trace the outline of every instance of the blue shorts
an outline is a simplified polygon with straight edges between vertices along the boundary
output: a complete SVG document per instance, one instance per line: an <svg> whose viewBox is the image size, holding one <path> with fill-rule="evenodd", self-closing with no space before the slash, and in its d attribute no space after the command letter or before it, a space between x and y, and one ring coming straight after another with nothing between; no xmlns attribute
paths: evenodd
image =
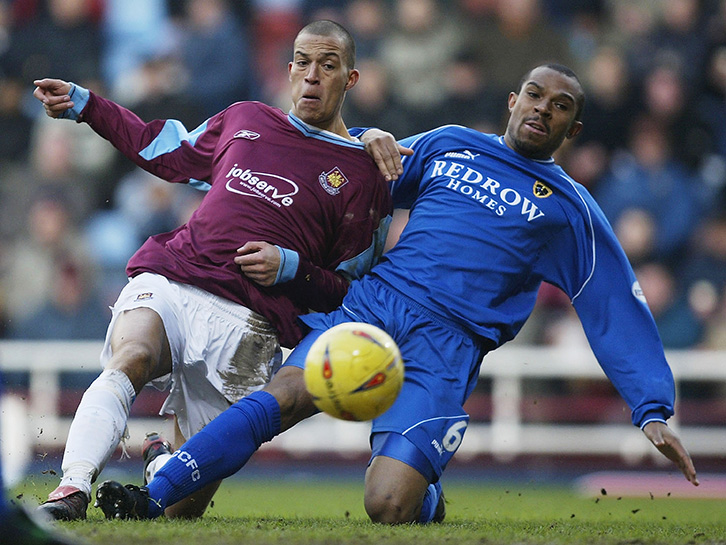
<svg viewBox="0 0 726 545"><path fill-rule="evenodd" d="M385 452L381 452L380 443L372 439L373 455L382 454L402 461L415 468L432 482L438 479L461 443L469 418L462 406L476 385L482 358L491 347L486 341L468 334L459 326L436 315L373 276L366 276L361 280L353 282L341 306L331 313L305 315L300 319L312 330L290 355L285 364L304 368L304 361L309 348L322 332L339 323L355 321L373 324L387 331L399 346L405 365L405 376L403 388L396 401L390 409L372 422L372 435L389 433L402 435L407 441L386 440ZM416 447L417 453L408 448L409 442ZM431 467L424 467L426 460Z"/></svg>

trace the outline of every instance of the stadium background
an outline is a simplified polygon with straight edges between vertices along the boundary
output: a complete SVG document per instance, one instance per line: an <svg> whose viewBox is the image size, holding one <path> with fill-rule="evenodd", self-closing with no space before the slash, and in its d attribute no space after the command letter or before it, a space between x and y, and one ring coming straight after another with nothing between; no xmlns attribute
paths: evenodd
<svg viewBox="0 0 726 545"><path fill-rule="evenodd" d="M572 67L579 74L587 93L583 134L558 152L557 161L597 197L630 257L668 350L726 350L726 2L711 0L217 0L0 0L0 349L5 341L99 341L106 331L108 308L125 282L124 262L148 235L176 227L194 209L201 195L193 190L164 183L140 171L85 126L50 120L32 96L32 79L49 76L75 81L136 111L143 119L178 118L190 129L235 100L261 100L288 110L286 66L295 32L312 18L332 18L346 25L357 41L361 83L349 93L344 112L348 126L378 126L402 137L446 123L464 124L489 132L503 132L506 97L526 70L541 62L554 60ZM520 417L529 422L556 422L565 425L629 422L626 411L608 383L587 377L552 376L521 382ZM536 309L516 345L588 350L569 302L557 289L544 285ZM503 471L560 475L586 467L621 467L622 459L606 455L539 455L528 457L470 457L461 467L480 462ZM692 380L679 385L681 422L696 427L717 428L726 422L725 381ZM86 371L60 374L59 415L69 417L96 370L86 365ZM493 379L484 376L468 407L475 421L488 422L492 417ZM16 368L4 376L10 391L25 401L31 380L26 371ZM150 391L139 396L133 415L152 416L160 404L160 395ZM701 468L722 470L726 452L701 459ZM271 449L260 459L271 467L292 455ZM48 468L62 445L62 437L55 450L35 449ZM362 457L329 453L329 461L345 463ZM638 468L658 465L651 458L637 461Z"/></svg>

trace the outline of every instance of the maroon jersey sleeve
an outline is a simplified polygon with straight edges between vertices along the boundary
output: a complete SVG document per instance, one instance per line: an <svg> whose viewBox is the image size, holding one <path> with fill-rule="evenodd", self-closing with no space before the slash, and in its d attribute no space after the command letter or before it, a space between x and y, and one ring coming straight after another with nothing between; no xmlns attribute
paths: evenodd
<svg viewBox="0 0 726 545"><path fill-rule="evenodd" d="M206 181L211 177L215 147L223 121L224 111L211 118L192 132L188 132L181 122L174 120L154 120L148 123L139 118L135 113L109 100L103 98L91 92L88 103L78 119L87 123L100 135L110 142L127 157L143 169L169 182L185 183L192 179Z"/></svg>

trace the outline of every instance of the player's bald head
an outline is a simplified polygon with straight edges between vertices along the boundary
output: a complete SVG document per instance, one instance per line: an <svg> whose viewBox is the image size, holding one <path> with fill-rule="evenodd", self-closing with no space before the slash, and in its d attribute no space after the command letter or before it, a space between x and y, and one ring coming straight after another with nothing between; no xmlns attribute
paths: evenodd
<svg viewBox="0 0 726 545"><path fill-rule="evenodd" d="M298 34L295 41L303 34L335 38L340 41L342 47L343 57L343 61L348 69L351 70L355 67L355 58L356 54L355 47L355 41L348 31L342 25L330 20L319 20L306 25Z"/></svg>

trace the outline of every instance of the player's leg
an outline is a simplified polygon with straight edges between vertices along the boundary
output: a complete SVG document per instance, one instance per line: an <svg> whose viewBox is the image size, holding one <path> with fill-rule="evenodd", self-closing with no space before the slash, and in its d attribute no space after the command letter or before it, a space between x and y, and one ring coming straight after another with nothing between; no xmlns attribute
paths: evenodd
<svg viewBox="0 0 726 545"><path fill-rule="evenodd" d="M109 341L112 355L101 375L86 390L77 410L70 428L62 464L63 475L60 485L49 496L49 500L38 508L49 518L67 520L85 518L92 484L118 446L125 431L131 405L141 389L146 383L171 371L171 356L163 322L156 312L148 308L136 308L121 313L116 317L109 335Z"/></svg>
<svg viewBox="0 0 726 545"><path fill-rule="evenodd" d="M231 475L240 470L262 444L317 411L305 387L302 368L285 364L264 389L253 393L234 404L192 437L175 452L173 456L156 474L153 480L140 492L137 487L123 487L111 480L99 486L97 493L97 503L103 510L107 518L154 518L164 514L165 509L207 486Z"/></svg>
<svg viewBox="0 0 726 545"><path fill-rule="evenodd" d="M282 355L275 329L261 316L244 307L188 286L178 286L181 295L179 304L186 316L183 335L189 339L185 344L181 358L183 365L176 365L173 372L171 392L161 411L175 414L176 427L174 444L178 448L231 405L267 384L282 362ZM203 515L221 482L212 482L165 510L166 517L196 518ZM150 482L154 473L172 457L168 454L162 454L147 466L145 483ZM158 439L155 445L149 445L151 454L158 454L160 445Z"/></svg>
<svg viewBox="0 0 726 545"><path fill-rule="evenodd" d="M371 521L390 524L441 522L445 515L445 506L442 490L438 480L438 474L443 468L435 469L419 448L398 432L375 433L372 437L372 459L366 472L364 505Z"/></svg>
<svg viewBox="0 0 726 545"><path fill-rule="evenodd" d="M376 456L366 470L364 503L367 514L373 522L392 524L409 523L418 521L421 514L423 499L429 484L428 480L420 473L410 466L398 460L384 456Z"/></svg>
<svg viewBox="0 0 726 545"><path fill-rule="evenodd" d="M405 363L404 383L401 392L391 408L373 421L371 438L372 456L366 475L365 506L372 521L392 524L417 522L422 523L442 521L446 511L439 478L462 442L469 418L462 406L475 385L480 363L487 349L486 343L470 336L458 326L428 312L383 286L377 291L382 310L377 313L385 320L383 328L390 333L399 346Z"/></svg>
<svg viewBox="0 0 726 545"><path fill-rule="evenodd" d="M189 496L165 509L164 514L167 518L197 518L202 516L211 502L214 495L221 484L221 479L208 484L203 488L193 493ZM176 422L175 427L174 447L178 450L186 441ZM171 459L171 455L165 456L166 460ZM152 480L156 472L155 471L150 480ZM163 464L158 467L163 467Z"/></svg>

